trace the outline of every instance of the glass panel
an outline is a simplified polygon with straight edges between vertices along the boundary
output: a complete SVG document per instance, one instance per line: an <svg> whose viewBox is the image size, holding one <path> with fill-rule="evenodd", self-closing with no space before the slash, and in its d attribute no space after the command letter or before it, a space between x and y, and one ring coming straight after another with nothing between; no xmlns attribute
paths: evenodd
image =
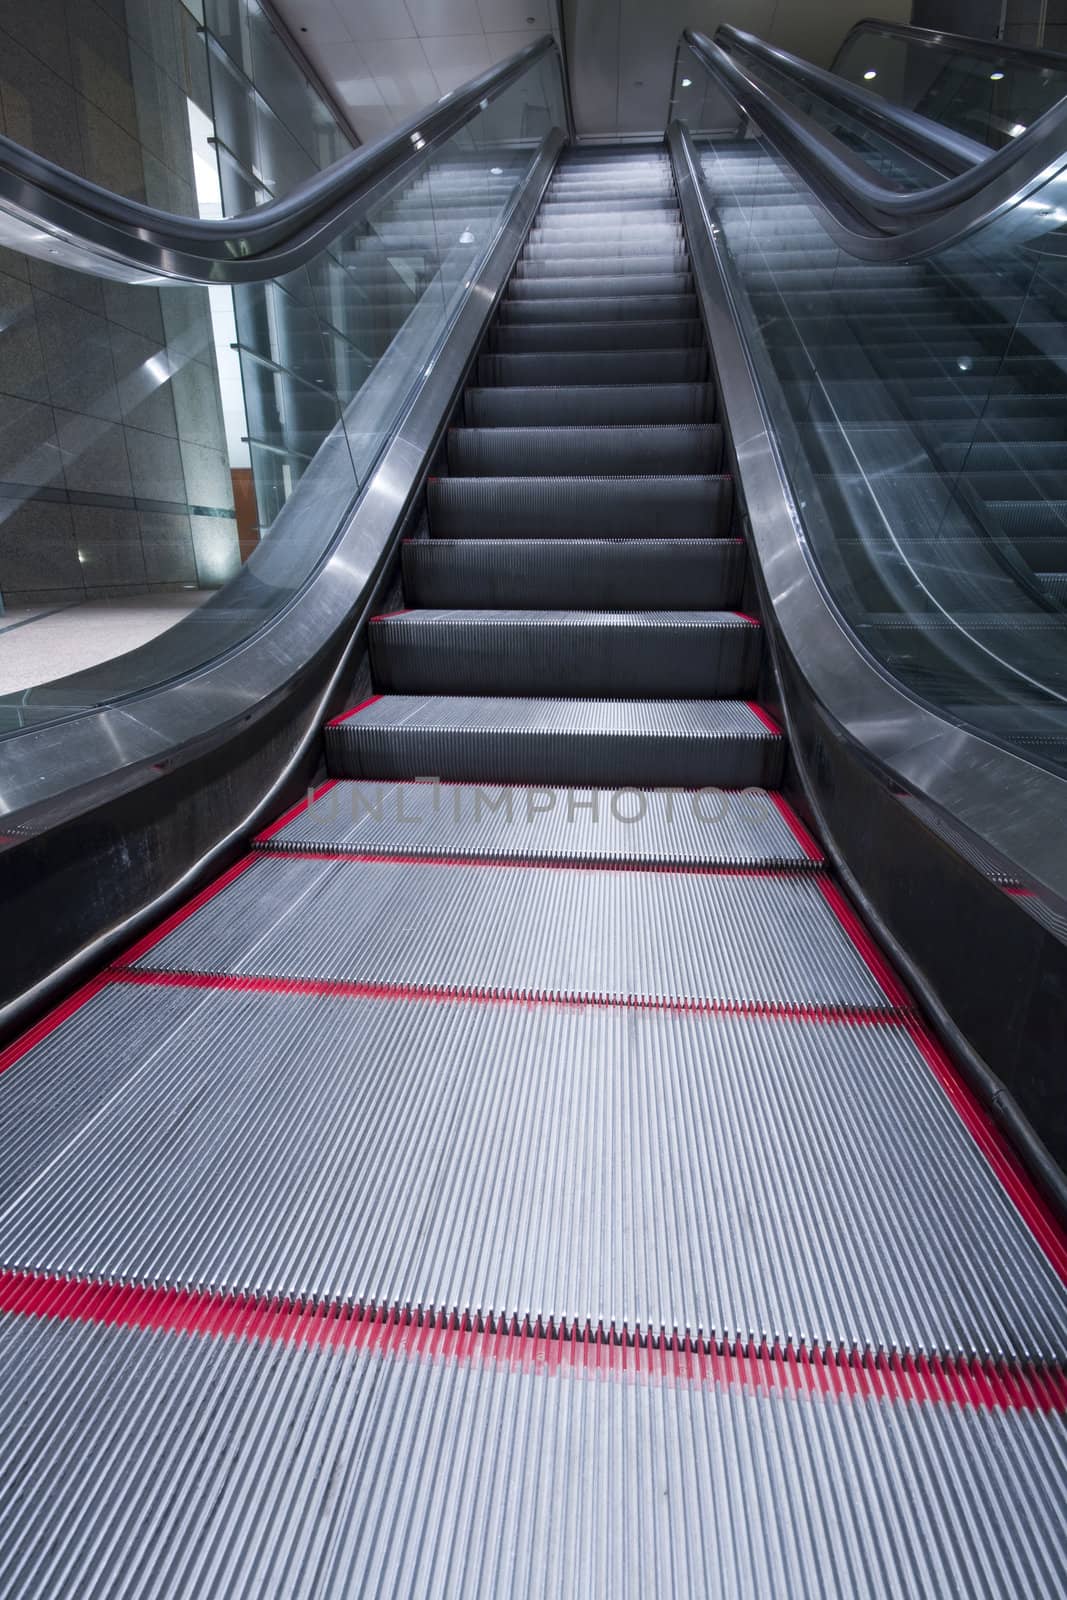
<svg viewBox="0 0 1067 1600"><path fill-rule="evenodd" d="M753 128L743 137L711 133L691 125L734 284L744 332L815 563L840 609L871 653L903 684L962 723L1050 762L1067 766L1067 332L1067 241L1052 200L1036 199L932 260L885 266L862 262L840 250L826 232L804 186ZM688 51L679 70L698 87L704 70Z"/></svg>
<svg viewBox="0 0 1067 1600"><path fill-rule="evenodd" d="M1067 60L1049 55L1043 61L1022 60L1009 49L968 55L947 44L885 32L873 25L857 31L843 46L834 65L835 72L898 105L910 109L992 148L999 148L1023 131L1032 121L1067 94Z"/></svg>
<svg viewBox="0 0 1067 1600"><path fill-rule="evenodd" d="M49 565L70 581L60 603L75 608L130 571L134 553L140 589L169 585L169 613L129 626L113 613L107 661L90 651L82 662L67 628L69 675L54 682L55 653L35 671L0 679L0 732L120 697L196 668L247 637L300 589L328 549L463 302L548 129L562 124L562 91L555 56L537 63L450 137L418 149L408 167L345 232L304 266L280 279L236 289L134 288L79 280L100 311L70 305L57 312L53 340L65 411L84 414L48 440L26 439L25 457L0 496L0 526L25 554L24 591L35 605L34 579ZM329 123L316 113L297 139L244 74L263 42L241 0L208 0L208 24L222 30L208 50L217 144L210 145L211 124L190 100L189 116L201 214L244 208L265 198L265 180L312 168L301 138L326 138ZM68 504L67 491L81 473L96 495L92 506ZM38 489L54 493L46 509Z"/></svg>

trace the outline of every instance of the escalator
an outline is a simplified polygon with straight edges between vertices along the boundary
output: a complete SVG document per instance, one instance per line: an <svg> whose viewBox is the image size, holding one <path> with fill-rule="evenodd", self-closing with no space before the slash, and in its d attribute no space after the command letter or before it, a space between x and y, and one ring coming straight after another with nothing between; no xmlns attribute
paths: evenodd
<svg viewBox="0 0 1067 1600"><path fill-rule="evenodd" d="M833 379L835 328L862 324L872 373L960 416L968 390L941 382L960 302L932 264L842 268L786 163L753 138L721 138L693 164L677 122L668 143L548 150L544 183L408 502L394 460L386 516L398 542L361 592L377 599L330 701L310 792L273 816L199 891L131 940L0 1055L0 1403L5 1427L0 1594L301 1594L1060 1595L1067 1579L1067 1234L1058 1207L1006 1131L1006 1092L982 1093L964 1047L948 1048L933 999L901 968L817 797L834 785L844 732L809 763L806 704L789 689L789 564L763 559L771 499L756 494L761 433L738 403L737 330L708 294L708 194L756 318L797 332L796 290ZM1023 501L1018 453L981 459L996 538L946 564L944 546L975 541L940 519L933 585L965 607L992 549L1029 564L1020 602L1060 627L1049 563L1001 508ZM928 463L916 471L845 350L838 377L907 511L952 467L952 430L930 433ZM885 635L917 615L913 592L839 538L833 548L885 679ZM982 934L1026 910L937 837L937 892L948 906L983 905ZM808 403L780 414L782 452L802 438L825 504L851 493L836 439ZM906 284L922 292L930 365L899 369L878 312ZM368 249L394 298L397 258L425 200L417 183ZM1055 441L1040 381L1017 386L1021 442ZM799 383L795 343L771 341L781 384ZM870 701L865 772L879 763L877 706ZM836 785L855 817L858 779Z"/></svg>

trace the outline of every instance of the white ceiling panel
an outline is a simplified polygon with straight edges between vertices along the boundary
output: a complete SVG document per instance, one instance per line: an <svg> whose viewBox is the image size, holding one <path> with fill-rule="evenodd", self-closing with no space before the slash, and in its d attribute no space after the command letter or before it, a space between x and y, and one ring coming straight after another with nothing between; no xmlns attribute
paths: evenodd
<svg viewBox="0 0 1067 1600"><path fill-rule="evenodd" d="M399 122L415 114L423 107L437 100L442 92L431 69L421 40L414 38L396 38L384 40L369 40L361 45L362 54L376 81L386 105L398 115Z"/></svg>
<svg viewBox="0 0 1067 1600"><path fill-rule="evenodd" d="M406 8L418 35L423 38L432 37L484 35L484 29L476 0L405 0Z"/></svg>
<svg viewBox="0 0 1067 1600"><path fill-rule="evenodd" d="M477 0L482 19L482 26L486 33L508 33L533 28L539 33L551 31L551 22L547 0Z"/></svg>
<svg viewBox="0 0 1067 1600"><path fill-rule="evenodd" d="M487 69L492 63L486 38L483 32L479 34L427 39L424 46L440 91L446 93L460 86Z"/></svg>
<svg viewBox="0 0 1067 1600"><path fill-rule="evenodd" d="M498 33L488 33L486 36L491 63L499 62L542 37L545 31L542 27L519 31Z"/></svg>

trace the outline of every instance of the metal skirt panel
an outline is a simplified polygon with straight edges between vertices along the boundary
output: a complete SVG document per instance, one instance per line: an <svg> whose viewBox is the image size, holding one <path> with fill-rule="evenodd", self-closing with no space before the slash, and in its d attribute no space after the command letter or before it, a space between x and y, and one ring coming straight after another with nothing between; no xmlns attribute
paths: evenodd
<svg viewBox="0 0 1067 1600"><path fill-rule="evenodd" d="M744 702L529 699L522 698L385 696L345 720L331 723L324 732L329 770L334 777L405 778L424 777L506 783L776 787L780 775L784 741Z"/></svg>
<svg viewBox="0 0 1067 1600"><path fill-rule="evenodd" d="M745 564L745 548L740 538L679 540L667 536L657 539L576 540L480 540L411 539L401 548L405 595L415 606L508 608L524 605L541 608L702 610L726 607L740 600Z"/></svg>
<svg viewBox="0 0 1067 1600"><path fill-rule="evenodd" d="M766 791L647 792L528 787L505 791L464 784L341 783L334 785L262 844L264 848L506 859L533 859L655 865L719 865L805 868L815 863Z"/></svg>
<svg viewBox="0 0 1067 1600"><path fill-rule="evenodd" d="M2 1265L101 1280L523 1317L709 1336L903 1351L1062 1360L1067 1346L1067 1292L903 1027L587 1007L311 996L112 986L0 1080L0 1117L13 1124L34 1071L58 1082L60 1059L72 1065L60 1101L113 1055L106 1117L88 1114L38 1142L36 1174L7 1192ZM157 1018L152 1041L124 1029L137 1000Z"/></svg>
<svg viewBox="0 0 1067 1600"><path fill-rule="evenodd" d="M1 1482L8 1511L0 1594L34 1600L64 1592L116 1600L226 1595L238 1600L305 1600L389 1592L422 1600L494 1594L581 1600L602 1593L624 1600L734 1600L740 1594L806 1600L880 1600L965 1594L978 1600L1057 1600L1067 1582L1063 1511L1067 1483L1060 1420L1037 1413L991 1414L965 1408L762 1397L736 1387L657 1385L344 1350L268 1345L20 1318L0 1329L5 1402L32 1395L35 1406L12 1417Z"/></svg>
<svg viewBox="0 0 1067 1600"><path fill-rule="evenodd" d="M712 873L307 859L262 854L243 872L136 961L141 970L184 971L408 986L485 994L741 1005L890 1008L892 1004L837 920L812 876L724 875Z"/></svg>
<svg viewBox="0 0 1067 1600"><path fill-rule="evenodd" d="M692 698L703 695L739 698L755 690L762 647L762 629L750 620L731 612L607 612L458 609L409 611L372 619L368 631L374 684L382 691L402 694L437 693L448 695L635 695Z"/></svg>

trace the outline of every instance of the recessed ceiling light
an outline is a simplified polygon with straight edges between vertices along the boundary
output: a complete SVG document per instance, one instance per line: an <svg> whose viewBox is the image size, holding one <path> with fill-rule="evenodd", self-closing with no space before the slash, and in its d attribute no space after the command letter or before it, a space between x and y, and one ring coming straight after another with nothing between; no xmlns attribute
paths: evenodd
<svg viewBox="0 0 1067 1600"><path fill-rule="evenodd" d="M500 166L495 166L490 169L491 175L502 175L503 170Z"/></svg>
<svg viewBox="0 0 1067 1600"><path fill-rule="evenodd" d="M468 245L475 242L473 233L469 229L465 229L463 233L459 237L459 241L461 244Z"/></svg>
<svg viewBox="0 0 1067 1600"><path fill-rule="evenodd" d="M692 82L690 78L686 77L681 80L681 87L686 88L691 86Z"/></svg>
<svg viewBox="0 0 1067 1600"><path fill-rule="evenodd" d="M990 78L991 81L1001 81L1004 77L1004 72L999 70L991 73Z"/></svg>
<svg viewBox="0 0 1067 1600"><path fill-rule="evenodd" d="M870 81L876 78L877 74L876 69L869 69L864 72L863 76L866 81Z"/></svg>
<svg viewBox="0 0 1067 1600"><path fill-rule="evenodd" d="M1026 131L1026 125L1015 123L1009 130L1009 135L1012 137L1017 137Z"/></svg>

